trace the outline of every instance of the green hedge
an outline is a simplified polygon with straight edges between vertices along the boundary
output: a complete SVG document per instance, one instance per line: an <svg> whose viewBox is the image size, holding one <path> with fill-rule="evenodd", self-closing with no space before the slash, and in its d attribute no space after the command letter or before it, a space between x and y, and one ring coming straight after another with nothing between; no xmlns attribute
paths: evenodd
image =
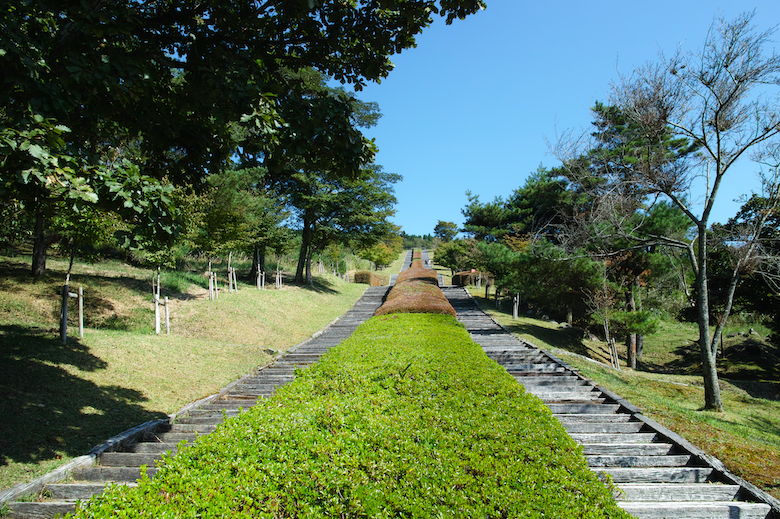
<svg viewBox="0 0 780 519"><path fill-rule="evenodd" d="M420 517L576 517L580 518L627 517L614 502L609 491L588 468L581 451L539 399L529 395L500 366L489 360L453 317L428 314L405 314L372 318L313 367L300 373L296 380L238 418L228 420L213 433L166 461L154 480L144 479L137 488L115 487L94 498L87 508L76 512L81 518L116 517Z"/></svg>

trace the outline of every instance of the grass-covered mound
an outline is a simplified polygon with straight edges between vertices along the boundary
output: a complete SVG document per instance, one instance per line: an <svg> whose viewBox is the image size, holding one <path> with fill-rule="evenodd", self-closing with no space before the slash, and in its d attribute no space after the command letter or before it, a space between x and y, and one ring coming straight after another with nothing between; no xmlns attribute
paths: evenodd
<svg viewBox="0 0 780 519"><path fill-rule="evenodd" d="M489 360L452 316L415 314L375 317L274 396L238 418L226 421L217 431L169 460L153 480L145 480L136 488L114 488L97 497L77 517L478 517L627 517L613 501L607 488L595 479L575 443L540 401L529 395L501 367Z"/></svg>
<svg viewBox="0 0 780 519"><path fill-rule="evenodd" d="M456 315L455 311L438 286L438 279L437 274L434 270L415 267L414 262L420 260L414 260L412 267L399 274L393 287L389 293L383 305L377 310L376 315L382 315L400 313L431 313Z"/></svg>
<svg viewBox="0 0 780 519"><path fill-rule="evenodd" d="M369 271L357 271L354 275L354 283L367 284L371 286L382 286L382 280L377 276L373 273Z"/></svg>

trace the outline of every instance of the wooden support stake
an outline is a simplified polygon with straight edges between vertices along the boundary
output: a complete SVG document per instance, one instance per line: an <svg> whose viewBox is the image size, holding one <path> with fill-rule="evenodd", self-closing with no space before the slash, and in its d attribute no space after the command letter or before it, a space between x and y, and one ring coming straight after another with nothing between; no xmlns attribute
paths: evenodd
<svg viewBox="0 0 780 519"><path fill-rule="evenodd" d="M168 296L165 296L164 300L165 312L166 334L170 335L170 329L169 308L169 300Z"/></svg>
<svg viewBox="0 0 780 519"><path fill-rule="evenodd" d="M84 337L84 330L83 301L84 303L83 294L83 287L79 287L78 292L78 300L79 322L79 337L82 338Z"/></svg>
<svg viewBox="0 0 780 519"><path fill-rule="evenodd" d="M161 293L161 275L159 267L158 269L156 283L153 275L153 293L155 316L155 331L158 336L160 334L161 326L161 321L160 308L159 308L161 301L160 297ZM166 310L167 313L167 307Z"/></svg>

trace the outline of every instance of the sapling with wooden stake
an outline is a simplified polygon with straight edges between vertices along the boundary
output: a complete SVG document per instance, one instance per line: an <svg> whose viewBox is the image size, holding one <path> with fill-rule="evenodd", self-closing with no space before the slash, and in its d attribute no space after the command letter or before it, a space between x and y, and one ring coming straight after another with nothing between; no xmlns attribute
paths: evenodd
<svg viewBox="0 0 780 519"><path fill-rule="evenodd" d="M155 277L153 274L153 287L153 293L155 316L155 332L158 336L160 333L160 313L159 309L160 295L160 270L158 266L158 269L155 284Z"/></svg>

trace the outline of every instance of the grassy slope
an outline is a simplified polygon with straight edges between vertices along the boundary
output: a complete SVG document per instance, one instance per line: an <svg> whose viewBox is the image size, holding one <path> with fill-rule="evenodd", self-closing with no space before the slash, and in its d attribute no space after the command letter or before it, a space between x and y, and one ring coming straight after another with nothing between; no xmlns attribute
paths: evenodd
<svg viewBox="0 0 780 519"><path fill-rule="evenodd" d="M161 517L165 516L274 517L626 517L587 466L581 452L542 403L528 394L502 369L488 358L453 317L428 314L403 314L373 318L278 393L170 460L158 475L135 489L115 488L95 499L78 517Z"/></svg>
<svg viewBox="0 0 780 519"><path fill-rule="evenodd" d="M649 416L720 459L735 473L780 498L780 383L773 368L778 364L770 344L752 337L736 337L728 340L725 360L720 361L722 394L726 411L722 414L701 411L704 399L701 376L697 374L696 349L690 345L697 332L693 326L685 324L666 324L660 333L646 340L643 371L616 370L584 360L571 353L609 363L606 346L601 342L582 339L581 331L560 329L556 324L528 317L513 321L509 310L496 310L493 300L485 302L484 291L471 287L471 293L485 310L514 333L542 348L549 349L597 383L621 395L639 407ZM750 360L738 354L756 348L766 357ZM626 359L621 355L622 366Z"/></svg>
<svg viewBox="0 0 780 519"><path fill-rule="evenodd" d="M171 336L154 336L151 272L114 262L75 266L70 289L83 285L86 299L86 328L84 340L70 338L65 346L59 340L57 319L58 293L65 277L66 263L52 258L48 262L49 274L34 284L28 277L29 258L0 258L0 263L0 395L0 489L39 476L125 429L174 412L187 403L213 393L245 373L270 360L269 349L284 350L304 340L348 309L365 289L365 285L347 284L331 276L318 277L314 288L291 286L260 291L246 285L236 294L222 293L219 301L207 301L202 278L196 275L163 276L163 287L176 287L180 290L164 292L171 298ZM70 336L77 334L76 321L71 321ZM199 281L201 286L191 285L189 280Z"/></svg>

